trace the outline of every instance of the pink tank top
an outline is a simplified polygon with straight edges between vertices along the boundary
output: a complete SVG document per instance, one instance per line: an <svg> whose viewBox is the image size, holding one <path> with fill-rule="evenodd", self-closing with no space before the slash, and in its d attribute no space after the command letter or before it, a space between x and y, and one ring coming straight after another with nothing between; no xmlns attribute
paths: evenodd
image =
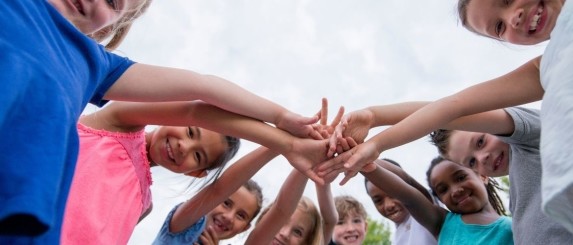
<svg viewBox="0 0 573 245"><path fill-rule="evenodd" d="M93 129L79 123L77 127L80 138L80 148L78 160L66 207L61 239L61 244L117 244L126 245L140 217L151 206L151 197L150 186L152 182L149 163L145 146L145 130L131 133L118 133Z"/></svg>

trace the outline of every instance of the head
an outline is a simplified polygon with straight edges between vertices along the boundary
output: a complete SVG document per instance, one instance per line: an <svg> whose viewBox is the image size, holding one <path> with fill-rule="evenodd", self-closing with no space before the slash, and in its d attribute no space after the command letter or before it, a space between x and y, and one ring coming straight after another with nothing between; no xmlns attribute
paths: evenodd
<svg viewBox="0 0 573 245"><path fill-rule="evenodd" d="M148 155L149 160L154 164L162 166L175 173L181 173L190 176L200 178L204 177L211 173L212 179L217 178L223 168L227 163L237 152L240 146L240 140L236 138L224 135L208 130L197 127L185 127L161 126L156 129L148 133L146 138Z"/></svg>
<svg viewBox="0 0 573 245"><path fill-rule="evenodd" d="M455 213L464 214L468 214L491 210L500 215L505 215L505 210L500 198L496 191L500 186L491 178L478 174L472 170L446 159L439 157L433 159L427 172L427 179L433 195L437 196L442 203L446 205L449 210Z"/></svg>
<svg viewBox="0 0 573 245"><path fill-rule="evenodd" d="M548 40L556 22L558 16L565 0L458 0L458 10L460 21L465 28L479 35L515 44L524 45L533 45Z"/></svg>
<svg viewBox="0 0 573 245"><path fill-rule="evenodd" d="M403 223L410 215L409 211L405 207L400 201L392 197L387 195L384 191L376 186L365 177L365 185L367 193L370 197L374 205L379 213L386 218L391 220L397 225ZM388 159L382 159L393 164L399 167L401 167L398 163L392 160Z"/></svg>
<svg viewBox="0 0 573 245"><path fill-rule="evenodd" d="M296 209L292 215L289 221L287 221L275 236L273 243L276 243L286 245L317 245L322 244L322 219L318 209L309 198L303 196L300 200ZM263 210L258 220L259 223L268 211L269 211L273 204L271 204Z"/></svg>
<svg viewBox="0 0 573 245"><path fill-rule="evenodd" d="M83 33L90 36L99 42L111 37L110 42L105 46L109 49L115 49L123 39L129 30L133 21L139 17L148 7L152 0L114 0L96 1L74 0L69 1L63 0L49 0L52 5L67 19Z"/></svg>
<svg viewBox="0 0 573 245"><path fill-rule="evenodd" d="M491 177L497 177L504 176L509 174L509 165L510 149L508 144L502 141L495 135L484 133L454 130L436 130L430 134L431 142L437 147L440 154L445 158L474 170L480 174Z"/></svg>
<svg viewBox="0 0 573 245"><path fill-rule="evenodd" d="M220 240L228 239L236 235L249 229L251 225L251 221L258 215L262 207L263 196L261 188L257 183L252 180L245 183L234 193L210 212L207 215L207 226L212 227Z"/></svg>
<svg viewBox="0 0 573 245"><path fill-rule="evenodd" d="M350 196L336 196L334 200L339 219L333 231L333 241L339 245L360 244L364 241L367 228L367 214L362 204L354 198Z"/></svg>

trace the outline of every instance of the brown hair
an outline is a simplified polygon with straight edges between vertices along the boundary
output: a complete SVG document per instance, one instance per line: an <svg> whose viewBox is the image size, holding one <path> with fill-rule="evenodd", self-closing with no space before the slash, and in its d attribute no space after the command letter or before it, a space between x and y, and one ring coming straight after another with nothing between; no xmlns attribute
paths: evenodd
<svg viewBox="0 0 573 245"><path fill-rule="evenodd" d="M334 198L335 205L339 216L339 219L344 219L348 216L350 212L353 212L359 215L365 220L367 219L367 214L364 207L363 206L360 202L353 197L345 195L341 195L343 196L338 196Z"/></svg>
<svg viewBox="0 0 573 245"><path fill-rule="evenodd" d="M246 188L247 190L255 196L257 203L257 208L249 221L249 223L258 215L262 208L263 198L262 189L258 183L253 180L249 180L243 184L242 187Z"/></svg>
<svg viewBox="0 0 573 245"><path fill-rule="evenodd" d="M448 152L448 146L451 135L453 131L453 130L438 129L430 133L430 142L438 148L438 151L441 156L446 156Z"/></svg>

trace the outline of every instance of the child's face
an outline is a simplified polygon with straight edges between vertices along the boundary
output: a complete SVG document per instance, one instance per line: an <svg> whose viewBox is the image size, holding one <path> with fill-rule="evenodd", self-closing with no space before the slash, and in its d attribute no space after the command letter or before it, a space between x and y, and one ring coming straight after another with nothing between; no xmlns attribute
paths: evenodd
<svg viewBox="0 0 573 245"><path fill-rule="evenodd" d="M445 204L450 211L461 214L474 213L479 211L489 204L485 184L486 178L482 176L478 176L475 172L470 169L453 162L445 160L435 166L430 176L430 183L432 188L439 198L441 202Z"/></svg>
<svg viewBox="0 0 573 245"><path fill-rule="evenodd" d="M84 34L91 34L119 20L127 10L135 6L138 3L142 0L102 0L98 1L88 0L49 0L50 3L69 21Z"/></svg>
<svg viewBox="0 0 573 245"><path fill-rule="evenodd" d="M362 244L363 240L365 239L365 235L367 227L367 224L364 218L355 212L349 212L344 218L340 219L335 226L333 232L333 239L336 244L341 245L350 245L354 244L358 245Z"/></svg>
<svg viewBox="0 0 573 245"><path fill-rule="evenodd" d="M399 200L393 198L387 195L384 191L377 187L371 182L367 182L366 185L367 191L379 213L386 218L392 220L394 223L399 224L405 221L410 215L408 211Z"/></svg>
<svg viewBox="0 0 573 245"><path fill-rule="evenodd" d="M530 45L536 44L549 39L550 33L553 29L557 18L561 10L564 0L470 0L467 6L467 25L483 35L496 39L506 41L513 44Z"/></svg>
<svg viewBox="0 0 573 245"><path fill-rule="evenodd" d="M275 237L271 243L273 245L304 245L307 238L310 234L313 229L313 221L311 217L304 212L297 208L293 214L290 219L281 229L275 236Z"/></svg>
<svg viewBox="0 0 573 245"><path fill-rule="evenodd" d="M221 204L220 204L207 215L207 226L212 227L219 239L228 239L248 229L258 207L257 200L254 194L248 191L245 187L241 187Z"/></svg>
<svg viewBox="0 0 573 245"><path fill-rule="evenodd" d="M509 144L502 141L497 137L491 134L463 131L453 131L449 139L447 158L453 161L461 164L478 172L479 174L491 177L498 177L508 175L509 171Z"/></svg>
<svg viewBox="0 0 573 245"><path fill-rule="evenodd" d="M206 169L211 169L214 161L225 152L227 145L222 135L218 133L197 127L181 127L162 126L152 132L150 142L148 142L148 153L151 161L166 168L175 173L182 173L198 177L202 177L206 173Z"/></svg>

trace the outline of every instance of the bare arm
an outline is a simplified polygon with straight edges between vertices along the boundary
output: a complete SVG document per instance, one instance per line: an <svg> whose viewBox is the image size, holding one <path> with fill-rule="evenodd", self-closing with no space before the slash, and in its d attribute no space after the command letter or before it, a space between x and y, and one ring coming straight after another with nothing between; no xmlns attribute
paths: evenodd
<svg viewBox="0 0 573 245"><path fill-rule="evenodd" d="M401 168L387 161L380 159L379 159L374 162L378 165L391 172L400 178L405 182L417 190L425 196L429 201L433 203L433 199L427 189L422 185L414 179L405 171Z"/></svg>
<svg viewBox="0 0 573 245"><path fill-rule="evenodd" d="M226 111L215 106L199 101L191 102L158 102L154 103L132 102L114 102L97 112L81 118L82 122L90 122L90 124L106 124L113 128L131 127L138 129L148 124L179 126L187 126L192 125L255 142L281 154L285 156L293 166L315 181L322 182L311 169L316 163L320 163L326 158L327 140L322 141L298 138L284 131L252 118Z"/></svg>
<svg viewBox="0 0 573 245"><path fill-rule="evenodd" d="M376 160L383 151L405 144L420 138L437 129L442 128L453 120L465 116L501 108L513 106L535 101L541 99L544 92L540 84L539 71L539 56L513 71L501 77L475 85L460 92L431 103L416 111L393 126L381 132L365 142L347 152L339 155L337 160L329 161L321 166L321 170L327 169L336 162L346 162L345 167L351 169L347 176L352 177L366 164ZM332 143L328 152L332 152ZM345 177L343 184L349 179Z"/></svg>
<svg viewBox="0 0 573 245"><path fill-rule="evenodd" d="M266 214L263 216L261 221L257 223L254 229L250 233L245 243L246 244L269 244L282 227L290 218L296 209L305 187L308 180L305 176L296 170L293 170L284 182L278 195L274 203Z"/></svg>
<svg viewBox="0 0 573 245"><path fill-rule="evenodd" d="M277 153L260 146L259 148L246 155L232 165L213 183L203 189L191 199L187 201L177 208L172 218L170 225L170 231L176 233L184 230L196 223L202 217L222 202L233 193L237 190L268 162L277 156Z"/></svg>
<svg viewBox="0 0 573 245"><path fill-rule="evenodd" d="M278 127L286 130L296 135L306 137L312 130L310 124L317 122L317 117L306 118L291 112L283 107L266 99L256 95L231 82L217 76L205 75L186 70L154 66L142 64L134 64L121 76L105 95L105 99L125 101L153 102L172 101L186 101L201 100L226 110L274 124Z"/></svg>
<svg viewBox="0 0 573 245"><path fill-rule="evenodd" d="M406 183L401 178L382 167L377 165L374 171L366 173L362 172L365 177L376 186L391 196L401 201L416 220L421 224L437 238L441 229L443 223L445 219L447 212L446 210L435 205L424 196L420 191Z"/></svg>
<svg viewBox="0 0 573 245"><path fill-rule="evenodd" d="M323 238L324 244L328 244L332 237L333 232L334 228L338 221L338 215L332 195L331 191L330 182L324 185L320 185L316 184L317 196L319 206L323 224Z"/></svg>

